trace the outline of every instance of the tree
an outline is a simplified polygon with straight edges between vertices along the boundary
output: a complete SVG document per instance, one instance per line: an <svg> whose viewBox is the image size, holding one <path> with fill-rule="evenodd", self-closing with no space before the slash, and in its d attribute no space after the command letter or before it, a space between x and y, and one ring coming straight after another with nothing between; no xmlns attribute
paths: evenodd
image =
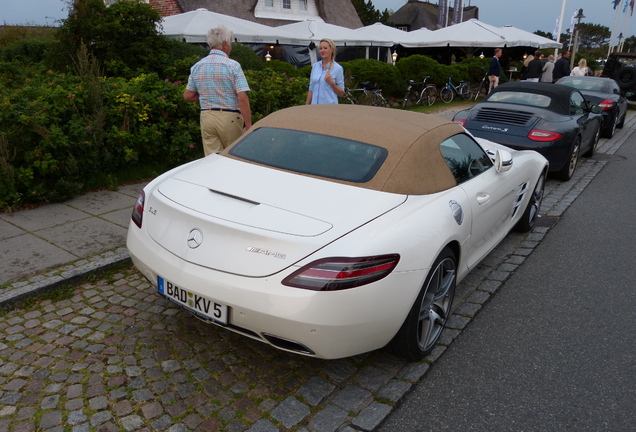
<svg viewBox="0 0 636 432"><path fill-rule="evenodd" d="M352 0L352 2L364 26L369 25L379 22L386 24L391 13L386 8L383 12L377 11L370 0Z"/></svg>
<svg viewBox="0 0 636 432"><path fill-rule="evenodd" d="M626 38L623 45L623 51L626 52L632 52L636 51L636 36L631 36L627 38Z"/></svg>
<svg viewBox="0 0 636 432"><path fill-rule="evenodd" d="M581 50L600 48L608 45L611 33L609 28L598 24L581 23L576 25L579 32L578 42L580 51Z"/></svg>
<svg viewBox="0 0 636 432"><path fill-rule="evenodd" d="M161 20L159 12L140 0L116 2L107 7L102 0L76 0L73 11L58 30L56 35L59 42L53 51L52 62L60 70L75 63L77 54L82 44L86 46L90 54L101 63L108 75L130 75L139 70L153 72L161 70L163 66L160 54L167 50L167 39L159 33L157 28Z"/></svg>

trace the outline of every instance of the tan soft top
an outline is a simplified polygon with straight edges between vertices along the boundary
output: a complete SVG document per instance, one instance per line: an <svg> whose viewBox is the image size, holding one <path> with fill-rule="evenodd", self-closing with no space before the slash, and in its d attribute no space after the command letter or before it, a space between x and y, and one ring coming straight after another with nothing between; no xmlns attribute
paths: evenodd
<svg viewBox="0 0 636 432"><path fill-rule="evenodd" d="M430 115L394 109L342 104L340 105L307 105L288 108L271 114L254 124L250 131L263 127L281 128L330 135L363 142L386 148L388 152L387 158L374 177L366 183L354 183L331 179L331 181L392 193L420 195L439 192L456 186L456 181L440 150L440 143L449 137L464 132L459 124ZM228 153L230 146L219 154L237 159Z"/></svg>

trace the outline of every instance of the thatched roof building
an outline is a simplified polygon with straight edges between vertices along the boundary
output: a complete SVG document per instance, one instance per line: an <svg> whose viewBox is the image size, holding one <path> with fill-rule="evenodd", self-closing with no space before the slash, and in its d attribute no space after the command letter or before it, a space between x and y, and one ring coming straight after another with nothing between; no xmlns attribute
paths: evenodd
<svg viewBox="0 0 636 432"><path fill-rule="evenodd" d="M210 11L243 19L274 27L306 19L321 19L327 23L354 29L363 26L351 0L292 0L284 2L290 7L283 6L283 0L170 0L150 0L150 4L165 16L192 11L200 8L204 8Z"/></svg>
<svg viewBox="0 0 636 432"><path fill-rule="evenodd" d="M426 28L432 30L438 29L438 18L439 8L438 4L415 0L410 0L393 14L389 17L389 24L403 30L410 31ZM479 19L478 8L474 5L463 8L462 22L466 21L472 18ZM454 10L451 6L449 9L447 25L456 24L451 21L454 14Z"/></svg>

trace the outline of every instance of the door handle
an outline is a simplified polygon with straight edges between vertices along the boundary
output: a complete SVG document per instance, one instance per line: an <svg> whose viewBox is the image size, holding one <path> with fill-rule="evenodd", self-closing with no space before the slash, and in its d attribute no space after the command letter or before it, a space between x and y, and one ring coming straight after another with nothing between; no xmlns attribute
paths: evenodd
<svg viewBox="0 0 636 432"><path fill-rule="evenodd" d="M479 205L481 205L485 204L490 201L490 195L486 193L478 193L477 196L477 201Z"/></svg>

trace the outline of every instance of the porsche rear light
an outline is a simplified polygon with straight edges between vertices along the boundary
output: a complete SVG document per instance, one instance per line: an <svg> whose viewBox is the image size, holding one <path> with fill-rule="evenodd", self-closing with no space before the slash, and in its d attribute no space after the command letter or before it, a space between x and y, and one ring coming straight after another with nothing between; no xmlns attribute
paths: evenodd
<svg viewBox="0 0 636 432"><path fill-rule="evenodd" d="M614 105L614 102L608 99L606 99L604 100L598 104L602 109L606 111L611 110Z"/></svg>
<svg viewBox="0 0 636 432"><path fill-rule="evenodd" d="M466 120L462 120L458 119L456 120L452 120L455 122L460 124L461 126L465 127L467 122Z"/></svg>
<svg viewBox="0 0 636 432"><path fill-rule="evenodd" d="M355 258L334 257L317 260L303 267L282 281L283 285L318 291L334 291L357 287L371 283L386 277L396 266L400 258L398 254L389 254L389 255Z"/></svg>
<svg viewBox="0 0 636 432"><path fill-rule="evenodd" d="M529 133L527 137L533 141L544 142L555 141L561 138L564 135L559 133L554 132L538 130L534 129Z"/></svg>
<svg viewBox="0 0 636 432"><path fill-rule="evenodd" d="M140 228L142 227L143 215L144 206L145 202L145 192L142 190L138 197L133 209L132 216L132 221Z"/></svg>

